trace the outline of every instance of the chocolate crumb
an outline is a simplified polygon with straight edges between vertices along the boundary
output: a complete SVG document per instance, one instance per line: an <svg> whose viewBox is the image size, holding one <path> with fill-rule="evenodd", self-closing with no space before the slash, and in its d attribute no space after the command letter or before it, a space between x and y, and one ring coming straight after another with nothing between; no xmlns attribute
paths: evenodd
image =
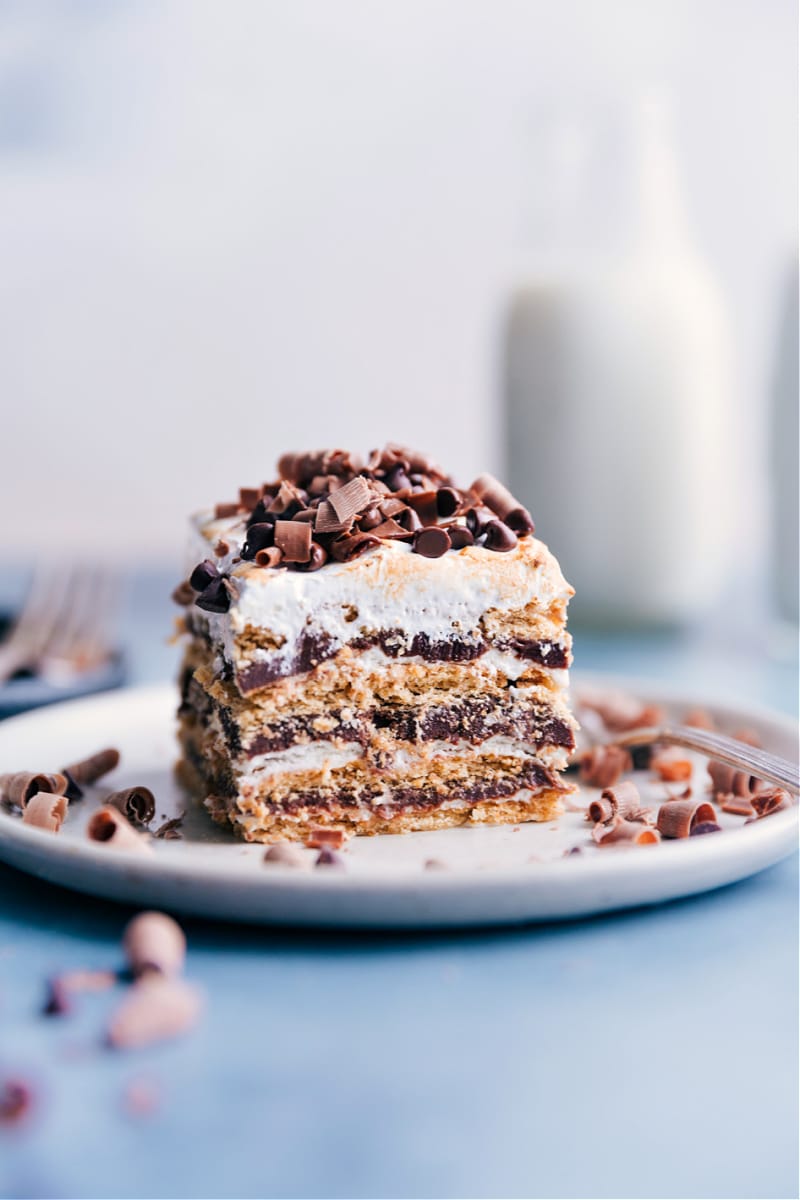
<svg viewBox="0 0 800 1200"><path fill-rule="evenodd" d="M15 1124L28 1116L32 1108L33 1102L33 1094L31 1088L20 1079L9 1079L0 1083L0 1123L7 1124Z"/></svg>
<svg viewBox="0 0 800 1200"><path fill-rule="evenodd" d="M424 861L424 870L443 870L447 869L446 864L440 859L434 858L430 858Z"/></svg>
<svg viewBox="0 0 800 1200"><path fill-rule="evenodd" d="M331 828L324 827L320 828L312 829L304 844L309 848L318 848L329 847L333 849L340 849L347 839L347 835L343 829Z"/></svg>
<svg viewBox="0 0 800 1200"><path fill-rule="evenodd" d="M68 990L60 978L55 978L48 981L46 998L42 1011L43 1015L50 1016L58 1016L65 1015L71 1011L72 1006Z"/></svg>
<svg viewBox="0 0 800 1200"><path fill-rule="evenodd" d="M182 838L181 828L185 817L185 812L177 816L167 820L154 831L153 836L156 838L166 840L176 840Z"/></svg>
<svg viewBox="0 0 800 1200"><path fill-rule="evenodd" d="M310 862L296 843L275 843L268 848L263 857L263 861L268 864L281 865L293 868L297 868L309 866Z"/></svg>
<svg viewBox="0 0 800 1200"><path fill-rule="evenodd" d="M174 589L171 595L173 602L182 607L186 607L194 602L195 592L191 584L188 580L184 580Z"/></svg>
<svg viewBox="0 0 800 1200"><path fill-rule="evenodd" d="M324 848L320 852L315 861L315 867L323 867L344 868L345 864L343 858L332 849Z"/></svg>

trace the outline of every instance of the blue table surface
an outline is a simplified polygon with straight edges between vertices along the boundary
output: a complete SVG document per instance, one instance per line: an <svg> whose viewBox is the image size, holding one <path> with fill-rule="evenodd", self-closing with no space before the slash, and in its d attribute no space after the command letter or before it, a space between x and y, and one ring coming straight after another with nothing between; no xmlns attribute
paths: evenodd
<svg viewBox="0 0 800 1200"><path fill-rule="evenodd" d="M60 1019L40 1015L46 979L61 969L120 967L120 933L132 910L73 894L0 866L0 1078L22 1077L33 1085L35 1105L28 1121L0 1129L0 1194L5 1197L707 1197L786 1197L798 1194L798 918L796 857L746 882L667 906L569 924L421 936L299 933L187 920L188 975L206 990L206 1011L199 1029L181 1040L133 1053L109 1052L99 1037L116 993L86 994L74 1014ZM768 640L756 645L733 624L677 635L577 635L576 666L649 676L791 712L796 701L796 666ZM166 577L140 575L130 581L123 625L132 683L170 678L176 661L163 636L171 621ZM159 1099L150 1115L131 1116L124 1101L131 1083L148 1087Z"/></svg>

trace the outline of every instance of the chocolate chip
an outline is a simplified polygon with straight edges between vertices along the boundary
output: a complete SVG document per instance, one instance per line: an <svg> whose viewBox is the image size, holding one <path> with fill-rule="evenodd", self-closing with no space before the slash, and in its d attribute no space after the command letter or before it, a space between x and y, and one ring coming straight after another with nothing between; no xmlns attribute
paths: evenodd
<svg viewBox="0 0 800 1200"><path fill-rule="evenodd" d="M416 512L411 508L407 508L396 514L395 519L399 525L410 533L414 533L422 528L422 523Z"/></svg>
<svg viewBox="0 0 800 1200"><path fill-rule="evenodd" d="M197 565L192 572L190 576L189 582L192 588L197 592L201 592L205 590L212 581L218 578L219 574L218 568L211 560L207 559Z"/></svg>
<svg viewBox="0 0 800 1200"><path fill-rule="evenodd" d="M251 525L248 530L247 538L241 551L242 558L248 561L254 560L259 550L274 546L275 536L275 525L268 522L262 522Z"/></svg>
<svg viewBox="0 0 800 1200"><path fill-rule="evenodd" d="M326 848L321 850L315 861L315 866L320 867L324 866L328 867L343 868L345 864L343 858L333 850Z"/></svg>
<svg viewBox="0 0 800 1200"><path fill-rule="evenodd" d="M221 577L212 580L195 600L196 605L206 611L214 613L226 613L230 607L230 594L228 589L225 585L227 581Z"/></svg>
<svg viewBox="0 0 800 1200"><path fill-rule="evenodd" d="M461 502L461 497L457 491L451 487L439 488L436 494L436 502L439 516L446 518L453 515L457 510Z"/></svg>
<svg viewBox="0 0 800 1200"><path fill-rule="evenodd" d="M421 530L416 533L413 544L413 551L428 558L438 558L447 552L451 546L451 540L447 531L443 528L433 526Z"/></svg>
<svg viewBox="0 0 800 1200"><path fill-rule="evenodd" d="M248 531L253 525L263 523L274 524L277 519L277 514L271 512L267 506L268 499L263 498L258 501L247 522Z"/></svg>
<svg viewBox="0 0 800 1200"><path fill-rule="evenodd" d="M297 564L297 569L308 572L312 572L321 568L326 562L328 558L327 552L319 543L313 542L310 548L310 553L308 562L304 564Z"/></svg>
<svg viewBox="0 0 800 1200"><path fill-rule="evenodd" d="M474 544L474 536L466 526L455 526L449 526L447 530L451 543L452 550L458 550Z"/></svg>
<svg viewBox="0 0 800 1200"><path fill-rule="evenodd" d="M485 528L485 545L487 549L498 552L508 552L514 549L518 544L518 539L515 533L504 522L497 520L491 520Z"/></svg>
<svg viewBox="0 0 800 1200"><path fill-rule="evenodd" d="M423 525L427 526L436 524L439 514L436 491L420 491L409 496L407 500L408 505L417 513Z"/></svg>
<svg viewBox="0 0 800 1200"><path fill-rule="evenodd" d="M697 823L690 831L690 836L703 835L722 831L721 827L718 823L711 821Z"/></svg>
<svg viewBox="0 0 800 1200"><path fill-rule="evenodd" d="M389 471L384 478L387 485L393 492L404 490L410 490L412 486L411 481L403 466L399 463Z"/></svg>
<svg viewBox="0 0 800 1200"><path fill-rule="evenodd" d="M488 523L495 519L494 515L491 510L481 505L468 509L466 516L467 526L476 538L482 533Z"/></svg>

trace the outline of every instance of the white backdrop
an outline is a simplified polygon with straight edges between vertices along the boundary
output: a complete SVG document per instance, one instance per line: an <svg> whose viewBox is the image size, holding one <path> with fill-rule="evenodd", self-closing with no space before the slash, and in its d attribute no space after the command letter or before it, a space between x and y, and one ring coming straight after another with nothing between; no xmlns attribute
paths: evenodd
<svg viewBox="0 0 800 1200"><path fill-rule="evenodd" d="M269 476L282 448L333 443L367 447L389 437L420 443L465 476L501 464L498 333L502 304L536 238L528 218L540 168L529 133L542 107L621 113L652 83L673 93L693 230L726 295L740 357L731 411L747 439L761 439L777 294L796 235L796 18L793 0L377 0L85 3L21 1L0 10L0 392L3 402L0 545L20 557L61 550L166 559L181 552L185 512ZM741 484L757 507L763 482L756 468Z"/></svg>

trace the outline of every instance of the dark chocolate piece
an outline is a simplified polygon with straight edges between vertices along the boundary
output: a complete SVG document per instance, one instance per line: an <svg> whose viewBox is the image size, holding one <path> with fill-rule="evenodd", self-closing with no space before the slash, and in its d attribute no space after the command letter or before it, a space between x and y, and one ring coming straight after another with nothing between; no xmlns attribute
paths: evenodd
<svg viewBox="0 0 800 1200"><path fill-rule="evenodd" d="M268 522L260 522L248 526L247 538L241 550L241 557L245 560L254 560L259 550L272 547L275 541L275 524Z"/></svg>
<svg viewBox="0 0 800 1200"><path fill-rule="evenodd" d="M216 613L224 613L229 610L231 599L230 592L227 586L227 579L220 577L211 581L197 597L195 602L197 606L205 611Z"/></svg>
<svg viewBox="0 0 800 1200"><path fill-rule="evenodd" d="M189 581L193 589L197 592L202 592L215 580L219 577L219 571L215 563L209 559L207 559L198 564L191 573Z"/></svg>
<svg viewBox="0 0 800 1200"><path fill-rule="evenodd" d="M486 548L496 552L508 552L514 549L518 544L517 535L503 522L499 520L492 520L485 526L484 533Z"/></svg>
<svg viewBox="0 0 800 1200"><path fill-rule="evenodd" d="M451 548L451 540L446 529L436 526L431 526L418 531L414 536L413 549L416 553L432 559L440 557Z"/></svg>

